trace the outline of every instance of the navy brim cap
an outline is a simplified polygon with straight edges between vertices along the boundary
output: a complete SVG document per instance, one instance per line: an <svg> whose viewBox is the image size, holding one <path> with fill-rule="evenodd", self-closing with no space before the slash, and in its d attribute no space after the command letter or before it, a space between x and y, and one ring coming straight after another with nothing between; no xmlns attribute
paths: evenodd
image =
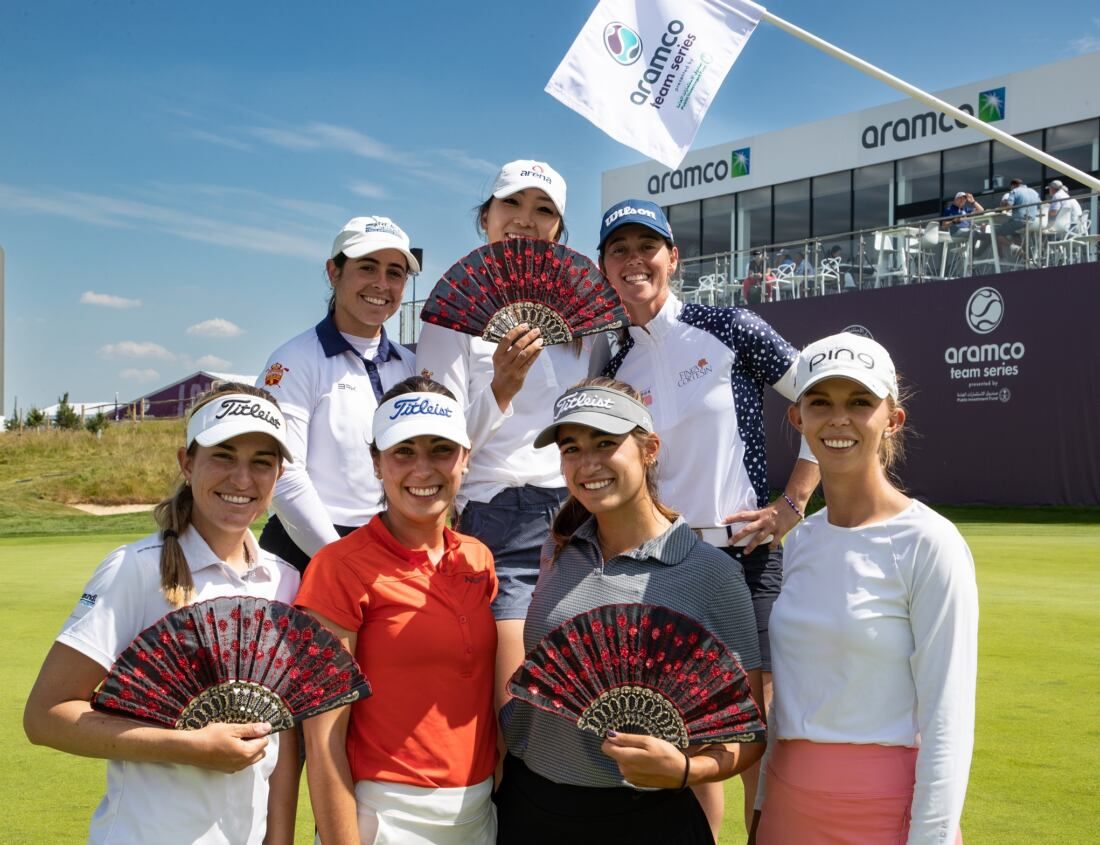
<svg viewBox="0 0 1100 845"><path fill-rule="evenodd" d="M605 211L601 219L601 227L598 247L601 251L608 237L619 227L629 224L640 224L652 230L671 243L674 242L672 230L663 210L660 206L650 201L635 199L628 199L614 205Z"/></svg>

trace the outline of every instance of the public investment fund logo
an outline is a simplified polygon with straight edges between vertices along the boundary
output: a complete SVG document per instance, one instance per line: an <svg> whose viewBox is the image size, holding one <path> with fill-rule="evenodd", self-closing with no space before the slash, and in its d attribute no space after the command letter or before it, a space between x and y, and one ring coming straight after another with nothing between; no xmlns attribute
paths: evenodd
<svg viewBox="0 0 1100 845"><path fill-rule="evenodd" d="M983 122L991 123L1003 120L1005 116L1006 94L1005 86L981 92L978 99L979 110L978 115Z"/></svg>
<svg viewBox="0 0 1100 845"><path fill-rule="evenodd" d="M996 289L987 286L977 289L969 298L966 308L966 315L967 323L974 332L981 334L987 334L995 330L1000 324L1004 315L1004 301L1002 296Z"/></svg>
<svg viewBox="0 0 1100 845"><path fill-rule="evenodd" d="M620 64L626 66L633 64L641 57L643 45L639 34L631 28L620 22L612 22L605 27L603 38L605 46L614 60Z"/></svg>
<svg viewBox="0 0 1100 845"><path fill-rule="evenodd" d="M746 147L732 151L731 155L730 172L730 178L732 178L749 175L750 171L750 154L751 148Z"/></svg>

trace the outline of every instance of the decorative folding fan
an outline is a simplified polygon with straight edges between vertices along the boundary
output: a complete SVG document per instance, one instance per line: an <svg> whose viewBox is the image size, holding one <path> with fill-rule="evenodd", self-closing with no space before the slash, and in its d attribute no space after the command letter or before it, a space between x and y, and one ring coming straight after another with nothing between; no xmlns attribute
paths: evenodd
<svg viewBox="0 0 1100 845"><path fill-rule="evenodd" d="M617 294L590 259L561 244L529 238L517 238L483 245L452 266L437 283L424 305L421 315L423 320L497 342L511 329L523 323L541 330L544 345L565 343L576 337L619 327L628 323L627 315Z"/></svg>
<svg viewBox="0 0 1100 845"><path fill-rule="evenodd" d="M738 657L693 619L659 605L621 604L600 607L569 619L545 637L528 655L509 683L510 693L542 710L575 721L578 727L604 737L608 730L657 736L683 749L690 744L764 741L765 725Z"/></svg>
<svg viewBox="0 0 1100 845"><path fill-rule="evenodd" d="M197 729L213 722L245 723L269 722L275 731L286 730L306 718L369 696L372 689L351 655L331 632L309 615L282 603L248 596L232 596L201 602L173 611L138 635L130 646L120 654L92 702L93 708L178 729Z"/></svg>

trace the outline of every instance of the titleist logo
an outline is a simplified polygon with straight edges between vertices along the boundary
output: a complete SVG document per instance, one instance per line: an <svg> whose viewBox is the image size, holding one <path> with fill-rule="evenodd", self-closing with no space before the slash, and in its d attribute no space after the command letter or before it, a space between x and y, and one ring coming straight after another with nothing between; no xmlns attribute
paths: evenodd
<svg viewBox="0 0 1100 845"><path fill-rule="evenodd" d="M556 416L560 416L568 411L578 408L587 408L614 409L615 404L612 400L581 392L563 397L556 402Z"/></svg>
<svg viewBox="0 0 1100 845"><path fill-rule="evenodd" d="M394 413L388 417L389 421L404 416L425 414L439 416L448 418L453 416L453 410L443 405L435 403L423 398L419 399L397 399L394 404Z"/></svg>
<svg viewBox="0 0 1100 845"><path fill-rule="evenodd" d="M258 402L241 399L226 399L221 402L221 410L213 419L220 419L231 416L247 416L264 421L276 429L281 429L281 420Z"/></svg>

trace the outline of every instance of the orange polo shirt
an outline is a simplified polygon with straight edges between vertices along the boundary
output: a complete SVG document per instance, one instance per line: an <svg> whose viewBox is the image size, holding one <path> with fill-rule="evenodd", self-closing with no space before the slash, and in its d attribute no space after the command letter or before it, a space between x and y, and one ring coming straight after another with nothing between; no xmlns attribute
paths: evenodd
<svg viewBox="0 0 1100 845"><path fill-rule="evenodd" d="M496 627L489 607L498 587L490 550L474 538L444 529L445 551L437 569L423 552L409 551L396 541L377 515L368 524L321 549L310 563L295 602L298 607L313 610L357 634L355 656L373 688L373 696L353 704L346 745L353 779L391 782L426 787L459 787L480 783L492 774L496 758L496 724L493 708Z"/></svg>

